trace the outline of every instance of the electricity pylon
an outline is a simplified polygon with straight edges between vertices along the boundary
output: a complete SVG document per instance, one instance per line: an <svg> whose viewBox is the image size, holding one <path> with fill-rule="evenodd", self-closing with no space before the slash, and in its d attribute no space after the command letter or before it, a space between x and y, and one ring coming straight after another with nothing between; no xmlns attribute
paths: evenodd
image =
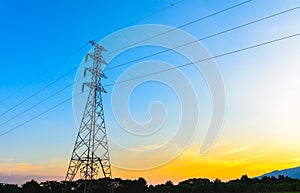
<svg viewBox="0 0 300 193"><path fill-rule="evenodd" d="M89 87L89 93L83 115L69 165L66 176L65 181L73 181L73 180L79 170L80 174L80 179L84 180L84 193L89 193L92 191L91 186L93 180L97 178L100 167L102 172L108 183L108 187L111 193L113 190L110 182L111 176L111 169L107 138L105 124L104 113L102 101L102 93L107 93L101 84L101 78L106 78L106 77L100 68L107 63L105 61L102 57L102 52L107 50L103 47L93 41L88 41L93 47L93 53L87 53L85 60L86 62L90 57L93 61L93 66L84 69L84 77L88 71L92 75L91 82L83 83L82 90L83 92L85 87Z"/></svg>

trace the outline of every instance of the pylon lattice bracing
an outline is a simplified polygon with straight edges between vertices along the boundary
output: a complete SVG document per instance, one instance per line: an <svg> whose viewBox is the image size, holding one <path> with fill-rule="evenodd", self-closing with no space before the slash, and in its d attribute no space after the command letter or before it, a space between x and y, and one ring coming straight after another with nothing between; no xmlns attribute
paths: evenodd
<svg viewBox="0 0 300 193"><path fill-rule="evenodd" d="M73 181L77 173L80 172L80 179L85 181L84 193L90 193L92 180L96 179L101 168L104 177L108 180L108 186L111 192L112 190L111 182L109 182L112 176L108 146L105 124L104 113L102 101L102 93L107 93L101 84L101 78L106 78L101 69L102 65L106 64L101 54L106 49L93 41L89 41L93 47L93 53L88 53L85 58L86 62L90 57L93 61L93 67L85 68L84 73L84 77L88 71L92 75L91 82L82 84L82 91L85 87L89 87L89 93L83 115L69 165L67 172L65 181Z"/></svg>

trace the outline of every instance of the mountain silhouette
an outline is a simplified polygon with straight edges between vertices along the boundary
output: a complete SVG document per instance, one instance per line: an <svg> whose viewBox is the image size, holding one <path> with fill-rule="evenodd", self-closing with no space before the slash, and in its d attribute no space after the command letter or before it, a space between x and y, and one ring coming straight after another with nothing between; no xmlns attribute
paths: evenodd
<svg viewBox="0 0 300 193"><path fill-rule="evenodd" d="M259 178L265 177L265 176L269 177L273 176L277 178L278 178L279 175L287 176L291 178L298 179L300 179L300 166L292 168L290 168L282 170L275 170L271 172L264 174L258 177Z"/></svg>

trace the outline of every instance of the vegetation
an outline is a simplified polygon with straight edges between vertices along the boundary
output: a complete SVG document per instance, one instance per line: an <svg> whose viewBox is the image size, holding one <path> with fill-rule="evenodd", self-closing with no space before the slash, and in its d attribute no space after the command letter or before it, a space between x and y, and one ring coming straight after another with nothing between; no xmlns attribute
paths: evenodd
<svg viewBox="0 0 300 193"><path fill-rule="evenodd" d="M267 177L250 179L247 175L243 175L240 179L232 180L228 182L223 182L218 179L212 181L208 179L198 178L189 179L181 182L176 185L174 185L172 181L168 181L164 184L156 185L155 186L151 185L148 186L146 181L142 178L135 180L123 180L119 178L116 178L110 181L114 184L114 192L117 193L276 193L282 193L286 192L293 193L300 193L300 180L292 179L288 177L280 176L278 178L272 177ZM20 186L11 184L0 184L0 193L61 193L63 188L65 193L83 193L84 181L80 180L73 182L66 182L48 181L39 183L33 180L32 180ZM104 179L100 179L93 181L92 191L96 193L105 193L109 192L107 188L107 181Z"/></svg>

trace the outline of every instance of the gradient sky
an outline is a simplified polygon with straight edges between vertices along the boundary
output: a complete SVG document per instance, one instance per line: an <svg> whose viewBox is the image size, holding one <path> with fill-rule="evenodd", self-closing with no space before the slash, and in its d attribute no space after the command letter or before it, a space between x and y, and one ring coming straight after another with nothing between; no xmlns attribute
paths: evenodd
<svg viewBox="0 0 300 193"><path fill-rule="evenodd" d="M174 160L158 168L142 171L135 171L112 167L113 177L132 178L143 177L150 183L156 184L171 180L175 182L192 177L206 177L212 179L219 178L223 180L235 179L246 173L252 177L277 169L300 166L300 122L299 115L300 81L299 77L300 69L300 38L297 37L225 57L215 59L223 78L226 94L226 114L222 131L215 145L207 154L200 156L199 150L209 122L212 105L208 89L202 76L191 67L183 70L189 77L196 91L199 100L200 114L197 133L189 147ZM125 1L65 1L30 1L0 0L0 53L1 57L0 86L0 114L52 81L73 67L78 65L90 47L84 45L90 39L100 40L110 34L125 27L140 24L161 24L175 27L243 1L218 1L186 0L182 1L162 0L133 1L129 4ZM37 119L7 134L0 137L0 182L15 183L33 178L42 179L63 179L66 172L77 132L72 111L72 102L69 101ZM200 42L208 49L212 56L300 32L300 9L286 14ZM300 1L288 0L284 1L276 0L253 1L234 9L188 26L182 29L197 38L205 36L300 5ZM168 132L177 123L174 117L178 117L178 101L173 91L151 82L140 87L132 94L130 110L137 121L144 122L149 119L147 110L152 101L161 101L168 110L167 122ZM40 113L72 95L72 87L12 121L0 126L0 134ZM0 124L73 81L76 74L74 72L8 113L0 117ZM111 107L111 92L114 87L107 87L108 93L103 96L108 134L113 138L119 138L112 128L117 127ZM146 49L129 50L112 61L111 66L157 51L160 49L150 47ZM149 59L167 61L175 66L187 61L171 53ZM134 64L107 73L108 78L103 84L108 84L115 81L121 73ZM123 138L123 143L130 142L133 147L136 143L130 138ZM128 155L123 162L134 162L134 156ZM176 2L180 2L173 6L163 9ZM120 152L111 152L113 157Z"/></svg>

